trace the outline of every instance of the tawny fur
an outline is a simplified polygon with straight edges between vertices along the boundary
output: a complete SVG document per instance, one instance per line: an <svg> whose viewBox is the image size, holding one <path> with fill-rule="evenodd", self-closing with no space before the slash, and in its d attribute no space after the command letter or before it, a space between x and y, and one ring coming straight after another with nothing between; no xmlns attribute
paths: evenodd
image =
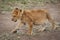
<svg viewBox="0 0 60 40"><path fill-rule="evenodd" d="M24 24L24 23L29 25L29 30L30 36L32 33L32 29L34 24L42 24L40 25L44 24L44 23L48 18L48 21L52 23L52 28L55 29L56 29L54 20L53 20L48 12L48 11L40 9L27 10L23 10L16 8L15 8L12 13L13 19L12 17L12 21L15 21L20 20L21 21L19 25L20 26L18 26L14 29L11 31L14 32L23 24ZM41 31L45 31L43 30L45 29L41 30Z"/></svg>

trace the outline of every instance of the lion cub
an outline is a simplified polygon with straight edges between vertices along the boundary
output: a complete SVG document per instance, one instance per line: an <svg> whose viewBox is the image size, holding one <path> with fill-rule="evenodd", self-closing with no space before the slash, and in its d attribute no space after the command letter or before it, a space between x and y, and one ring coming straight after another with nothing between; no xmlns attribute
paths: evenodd
<svg viewBox="0 0 60 40"><path fill-rule="evenodd" d="M54 29L56 29L54 20L52 19L50 15L46 10L38 9L27 10L23 10L16 8L12 11L12 21L17 22L15 21L20 20L20 23L17 24L20 24L16 27L14 27L16 28L12 30L13 33L17 31L17 29L20 29L18 28L24 25L24 24L28 24L29 26L29 32L28 32L31 36L32 32L32 29L34 24L37 25L35 24L39 24L43 25L46 20L48 19L49 22L51 22L53 30ZM44 31L46 29L43 29L39 31Z"/></svg>

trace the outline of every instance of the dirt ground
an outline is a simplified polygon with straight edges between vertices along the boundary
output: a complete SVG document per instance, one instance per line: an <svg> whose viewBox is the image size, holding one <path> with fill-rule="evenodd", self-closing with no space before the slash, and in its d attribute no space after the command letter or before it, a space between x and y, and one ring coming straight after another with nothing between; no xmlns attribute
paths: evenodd
<svg viewBox="0 0 60 40"><path fill-rule="evenodd" d="M31 35L31 36L26 34L27 30L25 30L22 28L23 29L20 28L21 31L17 31L19 32L15 34L10 34L10 31L17 25L17 21L16 23L11 21L11 12L3 11L0 13L0 40L60 40L60 30L54 31L48 31L40 32L36 32L35 35ZM52 4L48 4L43 7L41 7L41 9L45 9L49 11L49 13L53 16L54 20L58 23L60 23L60 4L55 4L57 5ZM8 13L9 13L9 14L8 15ZM25 31L26 31L26 32L25 33Z"/></svg>

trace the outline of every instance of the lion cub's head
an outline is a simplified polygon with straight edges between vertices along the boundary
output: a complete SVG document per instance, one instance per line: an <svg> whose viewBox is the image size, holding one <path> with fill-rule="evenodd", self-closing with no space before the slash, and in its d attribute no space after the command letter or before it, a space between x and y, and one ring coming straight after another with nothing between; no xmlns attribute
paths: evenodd
<svg viewBox="0 0 60 40"><path fill-rule="evenodd" d="M12 12L12 21L16 22L17 20L18 18L19 20L22 10L21 9L15 8Z"/></svg>

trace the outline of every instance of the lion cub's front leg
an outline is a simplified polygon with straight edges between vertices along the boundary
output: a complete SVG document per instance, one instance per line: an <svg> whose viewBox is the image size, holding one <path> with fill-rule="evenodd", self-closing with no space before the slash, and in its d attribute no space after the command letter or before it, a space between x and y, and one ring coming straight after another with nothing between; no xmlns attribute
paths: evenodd
<svg viewBox="0 0 60 40"><path fill-rule="evenodd" d="M29 26L28 35L32 35L32 33L33 23L32 22L28 23Z"/></svg>
<svg viewBox="0 0 60 40"><path fill-rule="evenodd" d="M19 24L18 22L18 26L17 26L10 32L12 33L16 33L19 28L20 27L24 25L20 22Z"/></svg>

